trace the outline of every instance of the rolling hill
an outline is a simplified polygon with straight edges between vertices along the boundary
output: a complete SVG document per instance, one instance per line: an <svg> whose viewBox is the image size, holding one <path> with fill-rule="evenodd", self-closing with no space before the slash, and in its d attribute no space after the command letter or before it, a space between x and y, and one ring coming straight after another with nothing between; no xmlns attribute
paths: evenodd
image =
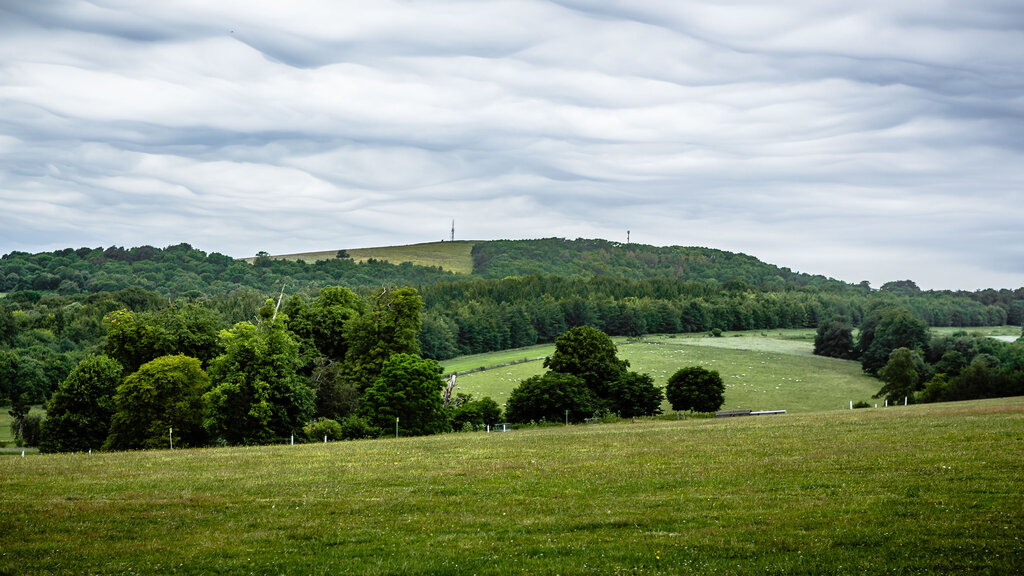
<svg viewBox="0 0 1024 576"><path fill-rule="evenodd" d="M498 278L533 275L548 275L585 278L599 276L635 280L661 278L689 281L711 281L753 286L817 286L828 285L845 287L850 285L823 276L799 273L786 268L765 263L752 256L708 248L672 246L666 247L638 244L626 244L597 239L548 239L436 242L398 246L343 249L290 254L270 255L269 259L310 262L336 259L341 252L357 262L365 262L372 259L397 264L408 263L419 266L439 267L447 271L484 278ZM257 258L245 258L246 262L255 263Z"/></svg>

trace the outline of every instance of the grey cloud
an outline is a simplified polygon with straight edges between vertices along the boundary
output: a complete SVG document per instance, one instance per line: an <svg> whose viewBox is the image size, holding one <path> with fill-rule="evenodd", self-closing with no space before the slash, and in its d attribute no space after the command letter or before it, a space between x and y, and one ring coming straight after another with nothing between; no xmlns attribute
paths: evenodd
<svg viewBox="0 0 1024 576"><path fill-rule="evenodd" d="M709 2L299 2L135 3L114 1L70 2L24 3L0 8L0 189L0 250L57 248L69 245L190 243L236 256L441 239L455 217L460 238L600 236L663 244L706 245L748 253L790 268L876 284L907 276L930 288L1024 285L1024 245L1016 233L1022 213L1024 40L1019 33L1022 11L1015 3L755 3L724 6Z"/></svg>

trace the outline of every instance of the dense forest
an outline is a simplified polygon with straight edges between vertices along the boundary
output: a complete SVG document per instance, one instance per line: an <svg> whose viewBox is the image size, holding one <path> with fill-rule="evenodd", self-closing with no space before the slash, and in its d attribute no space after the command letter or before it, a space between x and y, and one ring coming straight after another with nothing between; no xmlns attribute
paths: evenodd
<svg viewBox="0 0 1024 576"><path fill-rule="evenodd" d="M1024 319L1024 289L969 292L921 291L910 281L891 282L877 289L789 271L747 256L702 248L658 247L589 240L547 240L480 242L473 248L474 274L458 275L437 268L370 260L361 263L342 257L307 263L260 256L251 264L182 244L161 249L152 246L68 249L36 254L12 252L0 260L0 400L24 396L33 403L47 399L84 356L102 351L108 340L105 318L119 310L150 314L190 305L203 309L216 330L229 330L238 322L254 320L267 298L282 296L291 308L316 301L323 287L346 286L361 298L369 298L382 286L412 286L424 300L418 343L424 357L434 359L550 342L572 327L588 325L611 335L807 327L812 329L840 315L856 328L877 309L901 307L928 326L972 326L1018 324Z"/></svg>

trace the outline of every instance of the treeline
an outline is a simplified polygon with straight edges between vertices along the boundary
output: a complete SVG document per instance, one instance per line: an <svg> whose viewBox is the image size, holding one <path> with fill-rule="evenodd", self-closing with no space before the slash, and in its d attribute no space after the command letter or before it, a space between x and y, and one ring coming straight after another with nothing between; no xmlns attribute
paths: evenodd
<svg viewBox="0 0 1024 576"><path fill-rule="evenodd" d="M251 320L267 297L276 297L283 291L311 302L325 286L344 285L365 299L381 286L409 285L418 289L425 302L419 341L424 357L436 359L551 342L572 327L588 325L611 335L814 327L836 316L845 316L854 327L880 306L899 306L930 326L972 326L1020 324L1024 316L1024 289L969 292L920 291L911 281L891 282L877 289L792 272L759 262L752 257L702 248L662 248L597 241L552 240L481 242L474 249L478 276L455 275L437 268L373 261L358 264L347 258L334 258L310 264L260 256L251 264L216 253L208 254L184 244L163 248L79 248L36 254L13 252L0 258L0 397L0 401L24 397L42 403L83 357L101 351L105 343L104 315L121 308L140 313L160 310L173 304L194 303L213 312L220 330ZM523 275L530 270L562 272L558 275ZM513 272L512 277L480 278Z"/></svg>
<svg viewBox="0 0 1024 576"><path fill-rule="evenodd" d="M820 325L815 336L814 354L859 360L865 372L877 376L883 383L876 397L894 403L951 401L1024 395L1024 333L1017 342L1010 343L960 330L950 335L932 334L928 325L907 309L897 306L882 306L874 310L861 322L857 340L854 344L852 323L845 317L836 317Z"/></svg>
<svg viewBox="0 0 1024 576"><path fill-rule="evenodd" d="M914 295L888 290L875 290L806 288L781 290L755 289L741 283L726 287L716 283L683 282L666 279L629 280L604 277L577 278L529 276L503 279L437 283L420 288L427 308L421 340L424 353L438 359L550 342L570 328L587 325L614 336L640 336L645 334L790 328L814 328L832 317L843 316L857 326L872 311L885 306L901 306L930 326L1001 326L1009 320L1010 310L1019 311L1013 321L1020 323L1019 307L983 303L971 298L940 292L920 292ZM1009 300L1011 305L1024 300Z"/></svg>
<svg viewBox="0 0 1024 576"><path fill-rule="evenodd" d="M501 413L494 400L446 395L440 365L419 355L417 339L422 301L414 288L382 289L366 299L343 287L327 287L309 301L301 297L265 301L253 318L223 330L217 312L198 303L178 303L156 311L134 312L122 307L103 316L106 337L101 354L87 354L76 364L47 402L47 416L41 421L29 417L25 398L18 397L13 413L20 439L37 438L42 451L122 450L182 446L268 444L294 439L299 441L373 437L399 430L405 435L429 434L496 423Z"/></svg>
<svg viewBox="0 0 1024 576"><path fill-rule="evenodd" d="M192 297L229 294L244 287L271 293L286 285L300 288L339 285L351 286L416 285L452 279L455 275L435 267L400 265L374 260L358 263L349 258L333 258L310 264L302 261L282 260L260 255L252 264L215 252L207 254L184 243L162 249L146 246L127 249L120 247L66 249L36 254L13 252L0 257L0 293L33 290L66 296L110 292L137 287L174 297L181 296Z"/></svg>
<svg viewBox="0 0 1024 576"><path fill-rule="evenodd" d="M818 275L803 274L763 262L749 255L699 247L662 247L639 244L625 244L598 239L575 239L550 238L534 240L503 240L477 243L472 250L474 274L487 278L533 275L554 275L566 277L605 277L635 280L659 278L761 287L780 289L787 287L822 286L845 287L845 283Z"/></svg>

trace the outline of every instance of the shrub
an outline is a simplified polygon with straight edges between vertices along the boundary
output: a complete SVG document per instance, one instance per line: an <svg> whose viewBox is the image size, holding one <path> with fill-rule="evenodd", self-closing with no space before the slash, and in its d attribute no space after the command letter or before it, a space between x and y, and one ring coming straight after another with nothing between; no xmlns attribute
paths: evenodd
<svg viewBox="0 0 1024 576"><path fill-rule="evenodd" d="M30 414L24 417L22 424L22 432L21 441L22 445L30 447L35 447L39 445L41 433L41 424L44 417L40 414Z"/></svg>
<svg viewBox="0 0 1024 576"><path fill-rule="evenodd" d="M382 436L383 432L380 428L374 426L366 419L351 414L340 422L340 439L353 440L368 438L376 438Z"/></svg>
<svg viewBox="0 0 1024 576"><path fill-rule="evenodd" d="M453 429L465 431L465 425L470 424L476 429L498 423L501 417L501 409L493 399L486 397L480 400L471 400L464 402L453 410L451 418Z"/></svg>
<svg viewBox="0 0 1024 576"><path fill-rule="evenodd" d="M865 408L869 408L870 406L869 402L863 401L859 401L852 404L853 408L856 409Z"/></svg>
<svg viewBox="0 0 1024 576"><path fill-rule="evenodd" d="M610 384L607 401L611 410L624 418L661 414L661 403L664 397L662 390L654 384L653 378L649 375L635 372L626 372L620 379Z"/></svg>
<svg viewBox="0 0 1024 576"><path fill-rule="evenodd" d="M338 440L342 439L342 427L337 421L327 418L320 417L304 426L303 430L308 439L312 441L322 441L325 437L329 440Z"/></svg>
<svg viewBox="0 0 1024 576"><path fill-rule="evenodd" d="M690 410L698 412L713 412L719 409L724 402L724 394L725 386L718 372L707 370L703 368L691 366L679 370L669 378L666 388L666 395L674 410Z"/></svg>
<svg viewBox="0 0 1024 576"><path fill-rule="evenodd" d="M573 422L580 422L594 413L597 408L595 398L582 379L572 375L549 371L541 376L534 376L526 379L512 391L506 404L506 418L513 423L541 422L548 420L554 422L562 422L568 410L568 419Z"/></svg>

